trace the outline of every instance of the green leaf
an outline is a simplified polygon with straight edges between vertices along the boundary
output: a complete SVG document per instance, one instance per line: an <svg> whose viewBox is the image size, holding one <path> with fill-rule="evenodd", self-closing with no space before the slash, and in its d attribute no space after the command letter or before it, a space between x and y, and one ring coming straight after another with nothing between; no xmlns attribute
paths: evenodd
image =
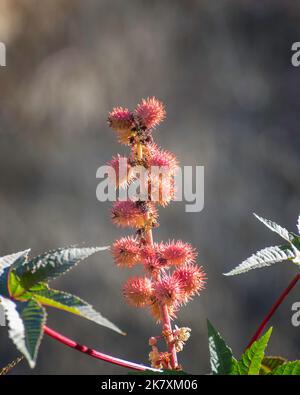
<svg viewBox="0 0 300 395"><path fill-rule="evenodd" d="M35 366L38 350L43 334L43 329L46 319L46 314L43 307L33 299L24 302L18 301L13 301L3 297L0 297L1 302L4 308L6 318L8 322L8 326L9 336L17 348L26 358L31 368Z"/></svg>
<svg viewBox="0 0 300 395"><path fill-rule="evenodd" d="M293 240L294 236L294 235L287 230L276 223L272 221L261 217L254 213L254 216L261 222L271 230L276 233L281 237L287 241L291 242Z"/></svg>
<svg viewBox="0 0 300 395"><path fill-rule="evenodd" d="M37 283L42 282L46 282L57 277L58 276L65 273L81 261L94 253L108 249L110 247L97 247L83 248L72 247L68 248L62 248L44 253L32 259L28 262L17 265L14 269L15 274L20 278L20 283L22 287L28 290Z"/></svg>
<svg viewBox="0 0 300 395"><path fill-rule="evenodd" d="M300 237L297 235L295 235L295 236L292 243L299 251L300 249Z"/></svg>
<svg viewBox="0 0 300 395"><path fill-rule="evenodd" d="M4 269L9 267L18 262L24 262L27 258L28 254L30 251L30 249L22 251L16 253L4 256L0 258L0 277L2 274Z"/></svg>
<svg viewBox="0 0 300 395"><path fill-rule="evenodd" d="M225 342L221 336L207 319L208 335L209 346L210 358L211 370L214 375L226 375L230 374L232 367L233 361L233 357L231 349L227 346Z"/></svg>
<svg viewBox="0 0 300 395"><path fill-rule="evenodd" d="M300 249L299 251L300 246L299 237L296 237L293 242L292 244L291 242L291 247L295 255L295 257L293 259L293 263L298 264L296 265L300 266Z"/></svg>
<svg viewBox="0 0 300 395"><path fill-rule="evenodd" d="M85 318L105 327L109 328L121 334L124 334L119 328L108 320L95 310L94 311L93 307L83 300L71 294L70 294L56 290L50 289L44 284L43 287L40 283L39 287L36 287L26 294L24 294L24 297L33 297L35 300L44 305L53 307Z"/></svg>
<svg viewBox="0 0 300 395"><path fill-rule="evenodd" d="M18 264L22 262L26 262L27 256L30 250L27 250L4 256L0 258L0 295L7 297L11 296L8 287L8 281L10 269L14 264Z"/></svg>
<svg viewBox="0 0 300 395"><path fill-rule="evenodd" d="M238 362L234 367L232 374L235 375L259 375L259 374L264 356L264 352L267 346L270 337L272 332L272 328L270 328L263 336L252 344L250 348L247 349Z"/></svg>
<svg viewBox="0 0 300 395"><path fill-rule="evenodd" d="M20 279L15 274L13 271L11 271L9 277L8 281L8 285L11 297L12 297L16 298L21 296L26 290L22 287L20 283Z"/></svg>
<svg viewBox="0 0 300 395"><path fill-rule="evenodd" d="M278 367L287 362L288 362L287 359L284 358L279 356L266 356L268 357L264 357L264 358L261 365L260 375L266 375L268 374Z"/></svg>
<svg viewBox="0 0 300 395"><path fill-rule="evenodd" d="M272 375L300 375L300 361L294 361L290 362L283 364L275 369L269 374Z"/></svg>
<svg viewBox="0 0 300 395"><path fill-rule="evenodd" d="M266 267L276 263L282 262L287 260L295 258L295 254L292 249L290 245L286 245L282 246L274 246L265 248L257 252L243 262L235 268L229 272L223 275L230 276L240 274L247 272L254 269Z"/></svg>

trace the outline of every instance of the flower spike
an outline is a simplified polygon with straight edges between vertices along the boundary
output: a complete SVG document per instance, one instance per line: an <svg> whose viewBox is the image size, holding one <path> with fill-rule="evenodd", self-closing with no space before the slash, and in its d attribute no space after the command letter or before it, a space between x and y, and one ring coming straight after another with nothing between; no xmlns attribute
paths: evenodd
<svg viewBox="0 0 300 395"><path fill-rule="evenodd" d="M174 154L158 147L153 141L152 130L164 120L166 114L164 104L152 96L141 101L134 111L119 107L113 109L108 118L109 124L117 133L119 141L130 146L130 154L125 171L120 172L120 163L128 159L119 155L112 158L109 163L115 171L117 178L117 186L121 188L128 187L130 193L137 185L143 192L143 197L136 200L130 197L125 201L116 201L111 210L112 222L119 227L130 227L136 230L135 236L123 237L112 244L111 251L116 265L120 267L132 268L141 263L146 275L129 278L123 286L123 296L130 305L139 308L147 308L156 321L162 325L161 335L151 337L150 345L152 349L149 356L153 368L164 369L180 369L177 359L177 352L181 352L190 335L190 329L186 327L172 329L171 320L177 319L176 315L181 307L204 288L206 276L202 268L196 265L197 252L191 245L180 240L173 240L166 243L158 243L153 241L153 229L158 226L157 205L165 206L175 199L175 176L178 169L178 161ZM162 339L166 341L167 351L159 351L157 339Z"/></svg>

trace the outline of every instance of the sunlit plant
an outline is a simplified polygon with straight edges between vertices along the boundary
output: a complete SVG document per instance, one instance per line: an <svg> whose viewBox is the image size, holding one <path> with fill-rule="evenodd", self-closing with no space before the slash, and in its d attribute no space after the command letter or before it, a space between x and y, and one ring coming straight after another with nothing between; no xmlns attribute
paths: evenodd
<svg viewBox="0 0 300 395"><path fill-rule="evenodd" d="M125 201L121 200L116 201L113 205L111 213L113 223L120 227L127 227L135 229L135 234L115 241L112 247L112 253L116 264L122 268L131 268L137 265L141 265L145 274L129 278L123 287L123 294L128 303L137 308L147 308L157 323L161 323L162 329L160 334L153 336L149 339L149 344L152 348L149 357L152 367L162 369L181 369L177 356L190 336L191 329L187 327L172 327L171 320L176 318L179 309L203 289L206 277L202 267L195 264L197 252L190 244L182 241L154 242L152 230L158 226L158 215L157 206L167 206L174 198L174 177L178 163L174 154L161 149L154 143L153 134L154 129L165 117L165 109L163 104L153 97L141 101L133 111L120 107L114 108L109 114L108 121L112 129L116 132L119 142L128 146L131 151L128 158L119 155L113 158L108 164L114 169L117 176L116 183L119 187L136 187L136 191L146 191L142 197L138 194ZM158 344L159 340L164 340L168 350L160 351ZM140 169L145 170L142 177ZM124 161L126 168L122 169Z"/></svg>
<svg viewBox="0 0 300 395"><path fill-rule="evenodd" d="M76 246L49 251L34 258L29 257L29 249L0 258L0 305L6 317L9 336L22 355L0 370L0 375L6 374L25 357L31 367L35 367L39 347L44 334L88 356L146 374L184 374L178 356L190 336L191 330L188 326L180 328L174 323L181 308L204 289L206 276L201 266L196 265L197 252L190 244L181 240L153 241L153 229L158 227L158 206L166 207L175 197L175 174L179 164L174 154L160 148L154 143L153 132L166 115L164 104L153 97L141 101L133 111L118 106L109 113L108 124L115 132L119 142L129 148L128 157L117 154L109 163L109 183L121 192L127 191L126 199L120 198L114 202L111 211L112 222L119 227L133 229L134 234L116 239L110 247L92 247L80 248ZM105 318L90 305L78 297L49 287L49 282L72 268L81 261L102 250L110 250L116 266L129 269L140 267L140 274L127 279L122 288L125 300L133 307L146 309L161 328L149 338L151 367L111 356L76 342L46 326L46 307L50 306L82 317L125 335L117 326ZM235 358L231 349L216 329L208 321L208 338L210 357L211 375L300 375L300 361L290 361L281 357L264 355L273 328L264 333L265 328L282 302L300 279L298 272L295 277L279 297L260 325L239 359ZM256 218L284 240L284 244L263 248L225 275L231 276L286 261L300 266L300 236L276 224L255 214ZM300 216L296 227L300 235Z"/></svg>
<svg viewBox="0 0 300 395"><path fill-rule="evenodd" d="M30 249L0 258L0 300L4 310L8 325L9 336L17 348L25 357L31 367L35 366L39 346L41 342L46 322L46 312L44 306L50 306L82 317L121 333L120 329L97 312L87 303L81 299L68 293L49 288L48 282L69 270L80 261L95 253L107 249L107 247L84 248L70 247L47 252L31 260L28 256Z"/></svg>

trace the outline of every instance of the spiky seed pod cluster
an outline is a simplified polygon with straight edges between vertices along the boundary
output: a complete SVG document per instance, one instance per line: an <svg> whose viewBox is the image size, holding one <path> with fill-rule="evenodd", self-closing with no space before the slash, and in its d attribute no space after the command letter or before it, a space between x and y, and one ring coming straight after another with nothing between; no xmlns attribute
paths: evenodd
<svg viewBox="0 0 300 395"><path fill-rule="evenodd" d="M134 176L137 166L141 167L145 170L144 187L148 194L149 199L163 206L169 204L175 197L174 178L178 163L175 155L170 152L160 149L157 145L153 143L152 131L165 117L165 111L163 103L153 97L142 100L132 112L126 108L120 107L115 108L109 113L108 120L109 126L116 132L119 143L131 146L131 154L128 158L118 155L113 157L111 161L106 164L115 171L116 187L125 187L134 180ZM143 158L138 153L137 146L143 151Z"/></svg>
<svg viewBox="0 0 300 395"><path fill-rule="evenodd" d="M143 99L137 106L134 111L130 111L129 109L121 107L114 108L108 115L108 124L117 134L119 142L128 145L133 145L138 140L146 140L148 143L151 139L151 135L150 131L164 119L166 114L163 103L153 97L151 98Z"/></svg>
<svg viewBox="0 0 300 395"><path fill-rule="evenodd" d="M174 352L159 352L157 345L157 338L164 338L169 346L173 347L175 353L181 351L190 334L190 328L175 328L173 332L165 317L166 313L170 319L176 318L176 314L180 308L204 288L207 279L202 267L196 265L197 252L189 243L172 240L165 243L156 243L152 241L152 229L158 225L157 205L166 206L175 196L174 178L178 165L178 161L173 153L161 149L153 142L152 131L166 116L164 105L153 97L141 101L133 111L120 107L116 107L109 113L108 120L109 125L116 133L120 143L128 145L131 151L129 157L117 155L107 164L114 170L116 183L116 187L127 187L137 180L137 167L145 170L146 176L144 180L147 195L146 199L119 200L114 203L111 210L112 222L119 227L127 227L135 229L136 233L132 236L123 237L113 243L111 250L116 265L122 268L131 268L140 264L144 271L144 275L130 278L126 281L123 287L123 294L128 303L135 307L148 309L157 322L163 321L163 328L161 336L151 338L149 343L152 347L149 357L153 367L162 368L174 368Z"/></svg>
<svg viewBox="0 0 300 395"><path fill-rule="evenodd" d="M157 267L153 276L153 271L146 272L148 276L144 278L139 287L137 285L136 280L133 285L130 278L125 284L123 290L124 297L131 305L135 305L137 307L143 307L150 306L150 311L157 321L161 320L160 311L156 308L162 305L166 305L171 310L174 317L179 308L190 300L204 288L206 278L202 268L193 264L189 264L178 268L167 274L164 268ZM132 299L132 293L141 295L136 304L135 302L136 298ZM147 283L147 290L143 285L145 280ZM140 300L148 301L142 304L141 305Z"/></svg>

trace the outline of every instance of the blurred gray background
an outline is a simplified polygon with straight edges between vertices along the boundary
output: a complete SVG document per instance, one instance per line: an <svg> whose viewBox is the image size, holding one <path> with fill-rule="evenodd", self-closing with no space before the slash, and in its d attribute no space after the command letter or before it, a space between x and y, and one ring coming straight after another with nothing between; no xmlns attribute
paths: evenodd
<svg viewBox="0 0 300 395"><path fill-rule="evenodd" d="M222 275L258 249L279 242L276 236L252 217L254 211L295 231L300 195L299 168L300 164L299 101L300 68L291 66L291 44L300 40L300 2L293 0L252 1L180 0L80 0L0 0L0 40L7 45L7 67L0 67L0 238L1 256L30 247L34 255L48 249L79 243L90 245L106 245L127 232L117 230L109 221L109 204L96 201L96 169L118 152L126 153L106 124L107 113L114 106L121 105L133 108L141 98L154 95L167 104L167 119L154 134L160 145L175 152L182 165L205 165L205 209L197 214L184 213L184 203L175 203L160 212L161 227L155 233L155 239L179 238L193 243L199 250L199 263L203 265L208 275L207 289L179 313L178 324L192 327L192 336L180 358L186 371L205 374L209 370L206 325L207 317L221 332L238 357L262 318L277 296L298 270L291 263L228 278ZM88 301L129 334L126 338L82 319L48 308L48 325L70 337L110 354L147 364L147 339L159 330L146 312L128 307L121 297L121 284L131 273L115 267L108 252L89 259L67 275L52 283L53 287L75 293ZM36 369L31 371L23 361L12 374L123 374L126 370L94 360L46 337L41 346ZM275 328L269 347L269 354L279 354L292 359L299 358L299 329L291 326L291 304L300 300L299 286L285 302L272 322ZM7 328L0 328L0 367L19 355L7 337Z"/></svg>

